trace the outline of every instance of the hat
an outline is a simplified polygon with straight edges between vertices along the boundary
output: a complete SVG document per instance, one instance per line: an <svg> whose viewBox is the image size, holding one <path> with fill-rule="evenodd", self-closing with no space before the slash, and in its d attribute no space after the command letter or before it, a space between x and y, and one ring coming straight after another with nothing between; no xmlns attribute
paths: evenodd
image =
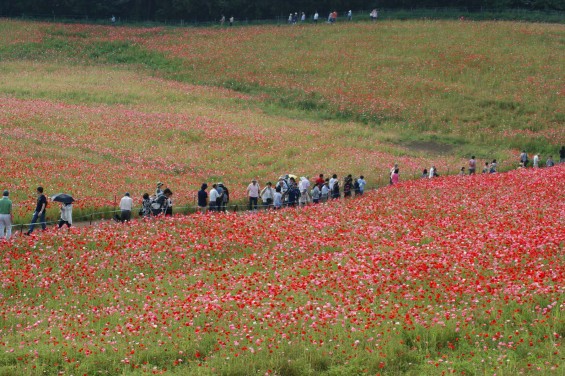
<svg viewBox="0 0 565 376"><path fill-rule="evenodd" d="M163 185L163 183L159 181L157 184L157 187L159 187Z"/></svg>
<svg viewBox="0 0 565 376"><path fill-rule="evenodd" d="M3 192L3 196L9 196L9 191L8 190L4 190Z"/></svg>
<svg viewBox="0 0 565 376"><path fill-rule="evenodd" d="M131 195L129 194L131 193L127 192L126 191L125 196L129 196L128 197Z"/></svg>

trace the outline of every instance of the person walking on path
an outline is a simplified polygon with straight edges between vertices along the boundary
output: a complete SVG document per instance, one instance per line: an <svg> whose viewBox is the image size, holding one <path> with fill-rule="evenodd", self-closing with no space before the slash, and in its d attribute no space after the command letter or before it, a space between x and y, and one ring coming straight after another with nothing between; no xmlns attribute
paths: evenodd
<svg viewBox="0 0 565 376"><path fill-rule="evenodd" d="M219 197L219 193L217 189L217 184L213 184L209 194L209 210L212 212L217 211L217 202Z"/></svg>
<svg viewBox="0 0 565 376"><path fill-rule="evenodd" d="M140 211L139 214L144 217L152 215L151 214L151 201L150 197L148 193L144 193L142 197L142 206Z"/></svg>
<svg viewBox="0 0 565 376"><path fill-rule="evenodd" d="M540 158L539 154L535 154L533 158L533 167L535 168L539 168L539 164Z"/></svg>
<svg viewBox="0 0 565 376"><path fill-rule="evenodd" d="M391 184L394 185L398 184L399 182L399 170L400 169L396 168L393 173L391 179Z"/></svg>
<svg viewBox="0 0 565 376"><path fill-rule="evenodd" d="M562 147L559 152L560 154L560 163L565 163L565 146L562 146Z"/></svg>
<svg viewBox="0 0 565 376"><path fill-rule="evenodd" d="M476 172L476 166L477 160L476 162L475 156L472 156L470 160L469 161L468 170L469 168L469 175L474 175Z"/></svg>
<svg viewBox="0 0 565 376"><path fill-rule="evenodd" d="M120 220L121 222L130 221L131 219L131 214L133 207L133 200L130 196L129 192L126 192L120 201L120 205L119 206L121 211L120 216Z"/></svg>
<svg viewBox="0 0 565 376"><path fill-rule="evenodd" d="M329 187L330 191L334 189L333 188L334 184L338 181L337 176L337 174L333 174L332 176L333 177L329 179Z"/></svg>
<svg viewBox="0 0 565 376"><path fill-rule="evenodd" d="M319 17L319 13L317 11L314 13L313 20L316 25L318 22Z"/></svg>
<svg viewBox="0 0 565 376"><path fill-rule="evenodd" d="M279 185L277 188L276 186L274 197L274 209L280 209L282 206L282 197L281 188Z"/></svg>
<svg viewBox="0 0 565 376"><path fill-rule="evenodd" d="M483 174L489 173L489 165L488 161L485 161L485 163L484 167L482 171Z"/></svg>
<svg viewBox="0 0 565 376"><path fill-rule="evenodd" d="M46 230L46 226L45 219L47 204L47 199L43 192L44 191L43 187L39 186L36 191L38 196L37 201L36 208L32 217L31 223L28 231L25 235L31 235L34 229L37 220L39 219L42 227L42 230Z"/></svg>
<svg viewBox="0 0 565 376"><path fill-rule="evenodd" d="M311 192L312 200L314 204L318 204L320 200L321 195L320 186L319 184L315 184L314 187Z"/></svg>
<svg viewBox="0 0 565 376"><path fill-rule="evenodd" d="M249 199L249 210L256 210L258 205L258 200L260 189L259 185L256 179L253 179L251 183L248 186L246 191Z"/></svg>
<svg viewBox="0 0 565 376"><path fill-rule="evenodd" d="M341 197L339 183L340 182L336 180L333 185L331 189L331 198L334 199L340 199Z"/></svg>
<svg viewBox="0 0 565 376"><path fill-rule="evenodd" d="M321 202L326 202L330 196L331 190L329 186L329 179L326 179L325 183L324 184L321 189Z"/></svg>
<svg viewBox="0 0 565 376"><path fill-rule="evenodd" d="M529 159L527 154L525 150L524 149L520 155L520 162L524 165L522 166L527 167L528 163L529 163Z"/></svg>
<svg viewBox="0 0 565 376"><path fill-rule="evenodd" d="M396 162L393 167L390 169L389 180L389 184L392 185L393 183L392 178L394 173L397 168L398 170L398 165Z"/></svg>
<svg viewBox="0 0 565 376"><path fill-rule="evenodd" d="M58 223L58 228L61 228L65 223L69 229L72 225L72 203L62 203L61 208L61 216ZM131 217L131 213L130 211L130 215Z"/></svg>
<svg viewBox="0 0 565 376"><path fill-rule="evenodd" d="M344 198L347 198L352 196L353 184L353 179L351 174L350 174L345 178L344 183L343 189L344 193Z"/></svg>
<svg viewBox="0 0 565 376"><path fill-rule="evenodd" d="M272 183L268 182L266 186L263 189L260 194L263 204L263 205L266 209L270 208L273 204L274 200L274 196L275 192L273 188L272 187Z"/></svg>
<svg viewBox="0 0 565 376"><path fill-rule="evenodd" d="M208 197L208 193L206 191L207 187L208 187L206 183L203 183L200 190L198 192L198 203L199 211L204 214L206 213Z"/></svg>
<svg viewBox="0 0 565 376"><path fill-rule="evenodd" d="M310 183L307 177L301 177L298 186L298 188L300 192L299 204L302 205L306 205L310 203L310 196L309 191Z"/></svg>
<svg viewBox="0 0 565 376"><path fill-rule="evenodd" d="M9 240L11 236L13 215L12 210L12 202L9 198L9 191L4 189L2 198L0 200L0 239L4 239Z"/></svg>
<svg viewBox="0 0 565 376"><path fill-rule="evenodd" d="M496 160L497 159L493 159L493 160L490 165L489 172L490 173L496 173L497 171L498 164Z"/></svg>
<svg viewBox="0 0 565 376"><path fill-rule="evenodd" d="M218 182L218 187L221 187L223 191L218 209L218 211L220 211L225 212L226 210L227 205L229 202L229 191L227 187L221 182L219 184Z"/></svg>

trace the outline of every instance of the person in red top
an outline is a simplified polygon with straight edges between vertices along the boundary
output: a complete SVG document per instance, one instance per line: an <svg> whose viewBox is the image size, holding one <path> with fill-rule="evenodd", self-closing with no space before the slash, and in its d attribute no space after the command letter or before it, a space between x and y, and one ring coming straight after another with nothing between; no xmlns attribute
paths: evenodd
<svg viewBox="0 0 565 376"><path fill-rule="evenodd" d="M324 176L323 174L320 174L318 178L315 180L315 184L319 186L319 187L323 186L325 181Z"/></svg>

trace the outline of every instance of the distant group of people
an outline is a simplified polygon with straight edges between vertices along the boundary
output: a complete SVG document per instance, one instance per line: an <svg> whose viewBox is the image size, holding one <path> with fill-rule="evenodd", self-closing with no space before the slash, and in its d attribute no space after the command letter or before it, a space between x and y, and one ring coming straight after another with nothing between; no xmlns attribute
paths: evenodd
<svg viewBox="0 0 565 376"><path fill-rule="evenodd" d="M299 21L302 23L306 22L307 18L305 12L300 12L300 17L298 12L290 12L288 19L288 24L295 24ZM327 19L327 23L333 24L333 23L337 22L338 13L335 9L334 11L330 12ZM376 21L378 16L377 8L370 12L369 16L372 21ZM312 20L314 23L318 23L320 17L318 11L314 11L316 12L312 16ZM346 13L347 21L352 21L353 17L353 13L351 9Z"/></svg>
<svg viewBox="0 0 565 376"><path fill-rule="evenodd" d="M342 197L346 198L354 195L362 195L367 184L363 176L354 179L350 174L340 183L336 174L333 174L331 178L325 178L321 173L312 184L307 177L298 178L293 175L285 175L280 177L275 185L268 181L262 190L257 180L253 179L246 189L249 210L256 210L260 207L279 209L283 207L291 207L301 205L315 204ZM223 183L212 184L212 189L208 192L208 183L203 183L198 193L198 205L200 212L204 213L208 211L225 211L229 198L229 192Z"/></svg>
<svg viewBox="0 0 565 376"><path fill-rule="evenodd" d="M262 190L257 180L253 179L246 189L249 210L256 210L260 207L279 209L283 207L301 206L311 204L316 204L333 199L346 198L363 194L367 184L362 174L355 179L350 173L340 182L337 175L333 174L331 178L326 178L321 173L312 183L308 177L297 178L293 175L280 176L275 186L269 181ZM172 199L173 192L168 188L163 189L164 183L158 182L154 195L143 194L139 215L145 217L163 215L172 215L173 204ZM230 200L230 192L223 182L213 184L208 193L208 183L203 183L197 195L198 199L198 209L203 213L210 211L225 211ZM0 203L0 238L10 239L13 219L12 202L9 197L9 191L4 189ZM25 235L31 235L38 222L44 231L47 227L45 218L48 201L42 186L36 188L37 200L29 228ZM117 221L124 222L131 220L134 204L129 192L126 192L120 201L119 207L120 213L114 217ZM72 202L61 203L61 210L58 227L67 226L72 227ZM390 185L399 184L400 178L400 170L398 164L394 164L390 170ZM490 162L486 161L481 173L497 173L498 161L495 159ZM434 178L439 176L437 169L433 164L429 170L423 169L421 178ZM530 163L528 154L524 149L519 157L519 168L527 168ZM477 160L473 155L468 163L468 174L473 176L477 171ZM541 156L536 153L533 157L532 168L542 168ZM560 163L565 163L565 145L559 151ZM545 167L553 167L555 163L551 155L545 161ZM458 175L466 175L465 167L461 167Z"/></svg>
<svg viewBox="0 0 565 376"><path fill-rule="evenodd" d="M159 215L172 216L173 212L173 199L172 201L173 192L168 188L163 189L164 185L163 183L159 181L156 186L155 192L152 196L145 192L142 196L142 203L138 214L143 217L155 216ZM133 205L133 200L130 196L130 192L126 192L120 201L120 214L115 216L115 220L122 222L125 222L131 220Z"/></svg>
<svg viewBox="0 0 565 376"><path fill-rule="evenodd" d="M205 213L208 209L211 211L220 211L225 212L229 201L230 195L228 188L221 182L212 184L211 192L207 192L208 184L203 182L200 189L197 194L197 202L200 212Z"/></svg>
<svg viewBox="0 0 565 376"><path fill-rule="evenodd" d="M4 189L2 199L0 199L0 238L10 239L12 231L13 212L12 209L13 204L9 197L9 191ZM45 218L48 205L47 197L45 196L43 187L40 186L36 188L37 201L35 209L33 213L29 228L25 235L31 235L34 230L37 223L39 222L43 231L47 227ZM61 215L58 224L59 228L65 225L70 228L72 224L72 202L61 203Z"/></svg>
<svg viewBox="0 0 565 376"><path fill-rule="evenodd" d="M172 201L173 192L168 188L163 189L164 185L163 183L159 181L156 186L155 192L152 196L145 192L142 196L142 202L138 214L143 217L163 215L168 216L172 216L173 212L173 199ZM129 192L126 192L120 201L119 205L120 213L115 215L114 219L119 222L126 222L131 220L134 204L133 200Z"/></svg>
<svg viewBox="0 0 565 376"><path fill-rule="evenodd" d="M528 154L526 150L522 150L522 152L520 155L518 168L527 168L530 162ZM532 167L537 168L541 167L541 163L542 163L540 154L537 153L533 156ZM555 163L551 154L545 162L545 167L554 167ZM562 146L559 152L560 154L560 163L565 163L565 146Z"/></svg>
<svg viewBox="0 0 565 376"><path fill-rule="evenodd" d="M220 23L223 27L226 21L226 18L223 14L220 19ZM229 26L233 26L235 20L233 16L231 16L228 21L229 21Z"/></svg>

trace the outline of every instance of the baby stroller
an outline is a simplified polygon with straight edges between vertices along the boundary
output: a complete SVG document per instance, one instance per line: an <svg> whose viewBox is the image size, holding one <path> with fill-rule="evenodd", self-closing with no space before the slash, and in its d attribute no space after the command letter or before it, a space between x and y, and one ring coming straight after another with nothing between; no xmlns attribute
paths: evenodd
<svg viewBox="0 0 565 376"><path fill-rule="evenodd" d="M150 206L151 214L155 216L159 215L163 213L166 213L168 206L168 202L169 204L168 198L163 194L162 194L152 200Z"/></svg>

